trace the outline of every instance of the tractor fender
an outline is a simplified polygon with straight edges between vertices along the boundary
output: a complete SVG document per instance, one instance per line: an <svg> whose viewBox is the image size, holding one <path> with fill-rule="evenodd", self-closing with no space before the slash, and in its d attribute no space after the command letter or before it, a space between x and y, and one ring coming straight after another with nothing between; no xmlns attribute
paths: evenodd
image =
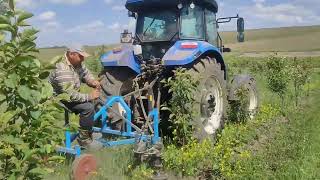
<svg viewBox="0 0 320 180"><path fill-rule="evenodd" d="M241 74L239 75L235 75L231 81L231 82L229 86L228 99L229 101L233 101L238 100L238 99L235 93L236 93L236 90L244 86L248 86L250 83L253 86L255 86L255 80L252 76L245 74Z"/></svg>
<svg viewBox="0 0 320 180"><path fill-rule="evenodd" d="M199 57L208 56L215 58L217 62L221 64L221 68L225 73L225 79L227 78L226 75L226 67L221 53L219 49L216 47L207 42L203 41L202 41L181 40L183 41L177 41L167 52L164 56L163 58L163 62L165 66L182 66L187 65L193 63L198 60L199 60ZM191 48L183 48L182 44L186 44L187 43L192 43L197 45Z"/></svg>
<svg viewBox="0 0 320 180"><path fill-rule="evenodd" d="M118 48L117 48L104 54L100 57L100 60L104 68L105 67L128 67L134 71L139 74L140 72L140 64L138 64L135 55L134 57L133 47L131 46L123 46Z"/></svg>

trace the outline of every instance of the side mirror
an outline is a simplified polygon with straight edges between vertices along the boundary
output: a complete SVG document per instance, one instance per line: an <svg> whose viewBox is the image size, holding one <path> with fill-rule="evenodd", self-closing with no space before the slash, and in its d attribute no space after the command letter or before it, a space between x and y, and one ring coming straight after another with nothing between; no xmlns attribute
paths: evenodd
<svg viewBox="0 0 320 180"><path fill-rule="evenodd" d="M238 18L237 23L237 30L238 34L237 36L238 42L244 42L245 38L244 33L245 28L244 30L244 18L240 17L242 18Z"/></svg>
<svg viewBox="0 0 320 180"><path fill-rule="evenodd" d="M132 17L136 19L137 18L137 14L133 12L129 11L128 12L128 17Z"/></svg>
<svg viewBox="0 0 320 180"><path fill-rule="evenodd" d="M237 39L239 43L240 41L240 43L245 41L245 36L243 32L238 32Z"/></svg>
<svg viewBox="0 0 320 180"><path fill-rule="evenodd" d="M129 33L128 30L124 30L124 31L125 32L121 33L120 42L123 43L132 43L133 41L132 33Z"/></svg>
<svg viewBox="0 0 320 180"><path fill-rule="evenodd" d="M241 17L237 19L237 32L244 32L244 18Z"/></svg>

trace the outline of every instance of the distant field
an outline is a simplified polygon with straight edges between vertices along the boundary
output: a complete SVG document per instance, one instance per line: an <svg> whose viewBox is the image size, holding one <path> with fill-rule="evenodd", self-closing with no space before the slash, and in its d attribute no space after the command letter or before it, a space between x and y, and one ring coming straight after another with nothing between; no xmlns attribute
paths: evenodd
<svg viewBox="0 0 320 180"><path fill-rule="evenodd" d="M222 32L221 35L227 47L230 47L233 51L240 52L274 52L272 51L281 52L299 52L320 51L320 26L308 26L304 27L293 27L277 28L267 29L247 30L245 33L246 41L243 43L236 43L236 32Z"/></svg>
<svg viewBox="0 0 320 180"><path fill-rule="evenodd" d="M297 27L275 28L266 29L248 30L245 32L246 42L242 43L236 43L236 32L222 32L221 35L226 46L231 48L233 52L239 52L244 53L244 55L255 56L255 54L245 54L247 53L275 52L302 52L303 56L320 56L320 25L318 26ZM64 48L42 48L38 56L40 60L46 61L58 55L62 55L65 50ZM86 46L85 48L89 53L94 55L96 53L100 46ZM115 45L107 45L105 49L109 49ZM299 53L296 53L295 55L299 56Z"/></svg>
<svg viewBox="0 0 320 180"><path fill-rule="evenodd" d="M40 48L40 53L36 56L42 61L48 61L56 56L65 54L66 48L60 48ZM84 46L84 48L92 57L96 56L97 51L102 47L100 46ZM105 45L105 51L107 51L115 45Z"/></svg>

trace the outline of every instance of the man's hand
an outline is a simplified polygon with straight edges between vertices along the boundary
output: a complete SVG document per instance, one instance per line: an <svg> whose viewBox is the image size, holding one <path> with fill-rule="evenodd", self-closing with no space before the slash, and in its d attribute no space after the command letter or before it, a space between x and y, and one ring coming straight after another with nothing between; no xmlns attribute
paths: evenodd
<svg viewBox="0 0 320 180"><path fill-rule="evenodd" d="M92 80L87 83L90 87L92 87L97 89L101 89L101 85L99 81L96 80Z"/></svg>
<svg viewBox="0 0 320 180"><path fill-rule="evenodd" d="M98 89L94 89L89 95L89 99L92 100L98 99L100 96L100 90Z"/></svg>

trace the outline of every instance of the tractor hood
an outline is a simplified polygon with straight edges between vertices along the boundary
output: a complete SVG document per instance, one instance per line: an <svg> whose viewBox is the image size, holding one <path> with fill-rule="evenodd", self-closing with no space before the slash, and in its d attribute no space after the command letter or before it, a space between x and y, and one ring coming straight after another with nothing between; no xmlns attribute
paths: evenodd
<svg viewBox="0 0 320 180"><path fill-rule="evenodd" d="M193 3L198 4L204 7L214 10L215 13L219 12L218 11L218 5L216 1L214 0L168 0L127 0L126 5L125 5L128 10L132 12L139 12L152 9L167 8L176 8L179 3L184 3L182 4L188 3L195 2Z"/></svg>

